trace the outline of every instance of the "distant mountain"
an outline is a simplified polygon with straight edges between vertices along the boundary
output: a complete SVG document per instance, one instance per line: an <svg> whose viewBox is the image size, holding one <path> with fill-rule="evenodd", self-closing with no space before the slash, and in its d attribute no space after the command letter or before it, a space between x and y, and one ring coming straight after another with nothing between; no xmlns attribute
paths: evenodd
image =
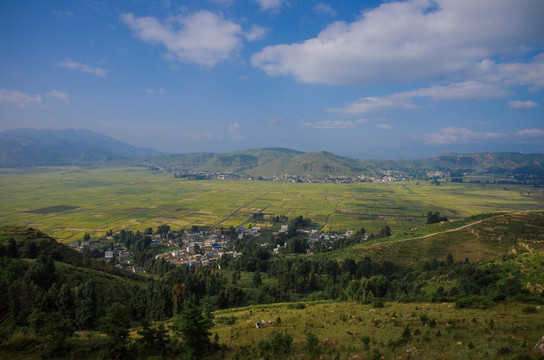
<svg viewBox="0 0 544 360"><path fill-rule="evenodd" d="M294 150L281 148L265 148L261 149L252 149L230 153L201 153L159 156L145 160L147 165L155 166L165 171L188 174L203 173L220 173L235 174L242 177L274 177L288 175L305 179L317 179L346 177L353 178L363 175L369 177L394 172L409 175L423 175L435 171L449 172L451 176L462 176L466 173L474 175L492 174L498 176L510 176L524 178L544 178L544 154L494 153L460 154L446 154L433 158L409 160L388 160L356 159L341 156L328 152L315 152L305 153Z"/></svg>
<svg viewBox="0 0 544 360"><path fill-rule="evenodd" d="M141 158L159 155L159 152L149 149L137 148L102 134L86 130L69 129L65 130L30 129L17 129L0 133L0 167L34 166L43 165L79 165L94 164L108 160L113 160L135 158Z"/></svg>

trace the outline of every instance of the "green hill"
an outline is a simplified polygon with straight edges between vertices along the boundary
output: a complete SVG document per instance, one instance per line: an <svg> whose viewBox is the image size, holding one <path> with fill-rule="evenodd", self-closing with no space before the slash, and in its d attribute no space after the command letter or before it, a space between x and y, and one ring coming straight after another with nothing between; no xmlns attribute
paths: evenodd
<svg viewBox="0 0 544 360"><path fill-rule="evenodd" d="M487 175L525 180L544 179L544 154L491 153L469 154L447 154L432 158L404 160L353 159L324 151L305 153L289 149L277 148L264 148L262 149L252 149L229 153L204 153L168 155L146 159L146 165L153 167L157 167L165 171L195 173L223 173L236 174L243 177L278 177L289 175L303 179L346 178L354 179L360 176L372 177L378 174L384 175L388 171L395 172L400 176L426 176L430 173L440 171L457 177L466 175Z"/></svg>
<svg viewBox="0 0 544 360"><path fill-rule="evenodd" d="M425 262L429 262L435 259L445 261L447 254L451 253L455 259L467 259L471 262L486 260L505 255L544 250L544 210L533 212L518 212L506 214L487 214L453 222L428 225L416 230L399 233L387 238L360 243L351 247L339 250L329 254L331 258L340 259L349 258L360 259L367 256L379 261L390 261L400 266L421 267Z"/></svg>

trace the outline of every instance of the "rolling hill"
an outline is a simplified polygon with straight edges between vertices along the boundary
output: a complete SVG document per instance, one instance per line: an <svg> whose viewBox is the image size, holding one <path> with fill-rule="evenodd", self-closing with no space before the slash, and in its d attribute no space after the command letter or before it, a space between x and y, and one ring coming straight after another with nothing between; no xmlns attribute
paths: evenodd
<svg viewBox="0 0 544 360"><path fill-rule="evenodd" d="M0 133L0 167L40 166L45 165L85 165L94 164L109 160L150 157L161 153L150 149L137 148L102 134L85 130L68 129L64 130L17 129Z"/></svg>
<svg viewBox="0 0 544 360"><path fill-rule="evenodd" d="M425 175L430 172L448 172L451 176L478 175L490 175L523 179L544 179L544 154L492 153L464 154L446 154L433 158L406 160L389 160L353 159L324 151L305 153L293 150L280 148L264 148L262 149L252 149L230 153L203 153L167 155L146 159L145 164L170 172L193 173L225 173L251 177L274 177L288 175L304 179L351 178L396 172L411 176Z"/></svg>

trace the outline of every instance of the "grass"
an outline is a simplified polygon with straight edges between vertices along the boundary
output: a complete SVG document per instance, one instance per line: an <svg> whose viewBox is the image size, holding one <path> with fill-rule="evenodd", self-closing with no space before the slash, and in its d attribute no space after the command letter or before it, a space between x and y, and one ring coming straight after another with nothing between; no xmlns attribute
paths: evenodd
<svg viewBox="0 0 544 360"><path fill-rule="evenodd" d="M407 349L422 359L466 359L509 358L515 354L537 358L532 349L541 337L544 327L544 319L540 311L528 312L523 304L503 304L495 306L492 311L457 309L451 304L435 304L417 303L413 304L387 303L384 308L373 308L369 305L343 302L339 303L305 303L303 309L285 304L263 305L215 312L217 325L212 329L212 335L218 333L219 341L228 347L226 359L256 350L257 342L271 337L272 331L288 331L293 337L291 356L296 359L309 358L305 348L307 334L311 333L317 336L320 342L320 355L329 357L334 356L341 359L352 358L368 358L378 351L385 359L408 358ZM255 324L263 319L266 324L265 328L256 328ZM408 327L411 336L402 335Z"/></svg>
<svg viewBox="0 0 544 360"><path fill-rule="evenodd" d="M509 186L507 191L502 185L486 184L446 183L440 186L432 186L422 181L417 185L410 182L342 184L304 184L255 181L191 181L176 179L167 174L156 174L142 168L92 168L58 167L27 170L0 170L0 222L5 225L21 225L35 227L65 242L80 240L85 232L102 237L107 230L142 229L167 224L174 228L188 228L193 225L208 226L220 221L241 206L240 210L227 220L221 223L219 227L235 226L246 223L254 212L265 213L265 222L256 224L262 227L270 226L266 219L274 215L285 215L291 218L300 215L307 216L320 225L323 231L336 231L357 230L364 225L368 232L377 232L387 223L396 234L425 224L427 211L439 211L450 219L459 219L467 216L498 211L531 210L544 208L544 195L534 190L527 196L527 186Z"/></svg>
<svg viewBox="0 0 544 360"><path fill-rule="evenodd" d="M488 214L450 223L429 225L412 232L401 233L387 238L362 243L323 255L340 260L347 258L360 259L368 255L374 260L391 261L398 265L419 267L426 261L430 261L435 258L445 261L448 253L451 253L456 261L463 261L466 257L472 262L489 259L505 254L528 253L544 249L544 211L504 214ZM473 223L475 224L457 231L444 232ZM430 234L433 236L423 237Z"/></svg>

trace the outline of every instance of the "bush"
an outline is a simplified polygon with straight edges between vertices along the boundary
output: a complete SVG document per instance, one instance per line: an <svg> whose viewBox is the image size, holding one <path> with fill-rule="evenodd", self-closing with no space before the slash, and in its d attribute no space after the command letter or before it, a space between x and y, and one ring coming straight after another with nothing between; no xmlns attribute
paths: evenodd
<svg viewBox="0 0 544 360"><path fill-rule="evenodd" d="M458 308L462 308L483 309L488 309L493 306L493 302L488 298L483 296L474 295L472 296L468 296L457 299L456 306Z"/></svg>

